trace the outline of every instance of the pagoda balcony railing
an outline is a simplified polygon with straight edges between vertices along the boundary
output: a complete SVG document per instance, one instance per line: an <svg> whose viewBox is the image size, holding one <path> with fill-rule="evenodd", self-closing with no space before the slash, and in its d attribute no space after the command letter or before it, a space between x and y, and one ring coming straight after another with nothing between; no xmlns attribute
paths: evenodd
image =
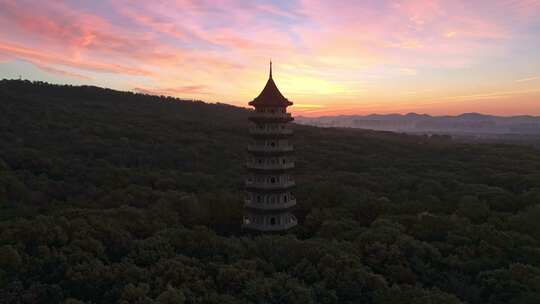
<svg viewBox="0 0 540 304"><path fill-rule="evenodd" d="M277 118L284 119L282 118L288 119L292 117L291 114L292 113L286 113L278 112L274 113L260 112L253 112L250 114L250 118Z"/></svg>
<svg viewBox="0 0 540 304"><path fill-rule="evenodd" d="M247 199L246 199L244 203L245 208L246 207L250 207L255 209L268 210L275 210L284 209L292 207L296 205L296 199L291 199L289 200L285 203L258 203L253 200Z"/></svg>
<svg viewBox="0 0 540 304"><path fill-rule="evenodd" d="M294 186L295 185L295 181L289 180L290 181L278 182L274 183L266 182L246 181L245 184L246 187L251 187L259 189L264 189L269 190L276 189L280 189Z"/></svg>
<svg viewBox="0 0 540 304"><path fill-rule="evenodd" d="M293 227L297 225L297 219L293 217L293 218L290 222L286 223L277 224L273 225L261 223L262 224L252 222L248 222L244 219L243 227L246 228L253 229L261 231L280 231L288 229Z"/></svg>
<svg viewBox="0 0 540 304"><path fill-rule="evenodd" d="M275 164L269 163L262 163L260 164L256 162L246 162L246 167L251 169L274 170L280 170L291 169L295 167L295 163L294 162L280 163L273 163Z"/></svg>
<svg viewBox="0 0 540 304"><path fill-rule="evenodd" d="M257 152L284 152L293 151L293 145L285 145L277 146L261 145L249 144L248 147L248 151Z"/></svg>
<svg viewBox="0 0 540 304"><path fill-rule="evenodd" d="M282 129L268 129L262 128L264 129L256 128L250 128L249 130L250 134L257 135L275 135L273 134L280 135L289 135L293 133L293 130L288 128Z"/></svg>

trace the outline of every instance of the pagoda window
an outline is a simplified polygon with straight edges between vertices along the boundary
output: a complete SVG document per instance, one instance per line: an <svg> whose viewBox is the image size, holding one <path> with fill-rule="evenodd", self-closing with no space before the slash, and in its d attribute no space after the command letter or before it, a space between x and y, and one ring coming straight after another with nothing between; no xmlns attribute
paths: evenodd
<svg viewBox="0 0 540 304"><path fill-rule="evenodd" d="M276 220L273 216L271 219L270 217L270 225L272 225L272 226L276 224Z"/></svg>
<svg viewBox="0 0 540 304"><path fill-rule="evenodd" d="M262 200L260 195L257 195L257 203L261 203L261 199Z"/></svg>
<svg viewBox="0 0 540 304"><path fill-rule="evenodd" d="M277 146L276 145L276 143L274 142L270 142L270 146L273 147Z"/></svg>
<svg viewBox="0 0 540 304"><path fill-rule="evenodd" d="M270 180L270 182L273 183L271 184L276 183L276 178L275 177L271 177Z"/></svg>
<svg viewBox="0 0 540 304"><path fill-rule="evenodd" d="M285 194L283 198L284 202L287 202L288 200L287 194L286 196Z"/></svg>

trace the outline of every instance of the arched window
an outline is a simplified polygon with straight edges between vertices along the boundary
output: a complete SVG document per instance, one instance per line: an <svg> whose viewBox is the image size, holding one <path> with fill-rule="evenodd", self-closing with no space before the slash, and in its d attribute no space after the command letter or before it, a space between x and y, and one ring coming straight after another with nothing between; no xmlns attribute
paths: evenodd
<svg viewBox="0 0 540 304"><path fill-rule="evenodd" d="M276 145L276 143L274 142L270 142L270 146L273 147L277 146Z"/></svg>
<svg viewBox="0 0 540 304"><path fill-rule="evenodd" d="M285 203L286 202L288 201L288 196L286 195L285 194L283 198Z"/></svg>
<svg viewBox="0 0 540 304"><path fill-rule="evenodd" d="M276 183L276 178L275 177L271 177L270 180L271 183Z"/></svg>
<svg viewBox="0 0 540 304"><path fill-rule="evenodd" d="M257 203L261 203L262 199L260 195L257 195Z"/></svg>
<svg viewBox="0 0 540 304"><path fill-rule="evenodd" d="M272 225L272 226L276 224L276 220L273 216L270 220L270 225Z"/></svg>

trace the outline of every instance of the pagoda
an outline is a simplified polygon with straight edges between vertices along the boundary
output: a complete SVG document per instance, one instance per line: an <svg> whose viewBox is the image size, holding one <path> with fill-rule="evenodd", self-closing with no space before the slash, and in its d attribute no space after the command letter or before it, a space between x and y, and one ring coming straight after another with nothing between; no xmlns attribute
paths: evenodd
<svg viewBox="0 0 540 304"><path fill-rule="evenodd" d="M293 132L288 123L293 120L291 114L287 113L287 109L292 103L280 93L272 77L272 64L270 61L270 69L269 78L262 92L248 104L255 108L249 117L251 142L248 146L249 157L246 165L249 172L245 182L246 190L246 196L244 206L243 228L264 232L283 231L297 225L297 220L291 211L296 204L296 200L292 192L295 182L290 172L294 168L293 147L290 142L290 138Z"/></svg>

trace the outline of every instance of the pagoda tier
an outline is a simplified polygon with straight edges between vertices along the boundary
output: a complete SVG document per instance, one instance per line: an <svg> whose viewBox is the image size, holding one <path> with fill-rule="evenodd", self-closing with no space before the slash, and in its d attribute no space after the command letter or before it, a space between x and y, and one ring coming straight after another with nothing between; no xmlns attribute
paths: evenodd
<svg viewBox="0 0 540 304"><path fill-rule="evenodd" d="M281 180L282 181L270 182L270 180L274 179L274 175L256 175L255 181L250 178L246 181L246 189L251 190L283 190L291 188L297 185L296 184L293 179L283 173Z"/></svg>
<svg viewBox="0 0 540 304"><path fill-rule="evenodd" d="M288 209L294 207L296 204L296 199L291 191L282 192L276 193L261 193L257 191L252 192L248 191L243 205L247 208L266 211L267 210L277 210L278 212L283 209Z"/></svg>
<svg viewBox="0 0 540 304"><path fill-rule="evenodd" d="M288 128L285 123L260 123L258 124L254 124L249 130L250 135L254 138L261 139L268 138L272 139L273 138L286 138L292 136L293 132L292 129Z"/></svg>
<svg viewBox="0 0 540 304"><path fill-rule="evenodd" d="M291 211L296 205L296 199L293 193L295 182L290 172L295 165L292 155L294 149L289 139L294 133L287 124L294 119L285 109L292 104L279 91L272 78L270 69L270 77L263 91L250 104L256 108L249 117L251 124L249 132L252 139L247 148L249 155L246 166L249 172L245 182L246 196L244 203L244 217L243 228L265 232L286 230L297 225L297 220Z"/></svg>
<svg viewBox="0 0 540 304"><path fill-rule="evenodd" d="M290 156L284 156L266 157L262 157L258 155L254 155L250 157L246 163L246 168L251 171L255 173L260 172L280 172L295 168L295 165L294 159Z"/></svg>
<svg viewBox="0 0 540 304"><path fill-rule="evenodd" d="M286 123L294 120L290 113L276 112L276 109L265 111L265 109L260 109L259 111L255 111L251 113L251 115L247 118L251 121L255 123L280 123L278 122Z"/></svg>
<svg viewBox="0 0 540 304"><path fill-rule="evenodd" d="M281 212L277 214L265 213L260 214L249 211L251 209L246 209L246 214L244 217L244 222L243 227L247 229L255 230L263 232L277 232L286 230L291 228L297 225L297 220L295 216L290 212Z"/></svg>

